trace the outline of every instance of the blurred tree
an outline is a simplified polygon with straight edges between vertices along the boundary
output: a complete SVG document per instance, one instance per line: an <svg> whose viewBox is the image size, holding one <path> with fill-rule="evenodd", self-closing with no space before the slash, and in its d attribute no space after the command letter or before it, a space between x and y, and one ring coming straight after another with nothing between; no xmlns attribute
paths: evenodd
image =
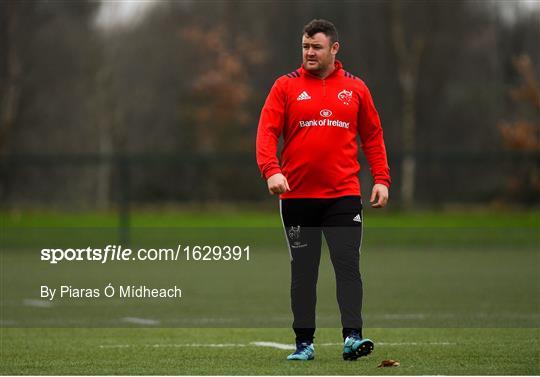
<svg viewBox="0 0 540 377"><path fill-rule="evenodd" d="M5 154L7 149L7 141L9 132L16 122L21 92L21 83L22 69L17 36L19 32L19 14L22 3L15 0L7 0L0 3L1 31L0 51L4 51L1 67L0 80L0 154Z"/></svg>
<svg viewBox="0 0 540 377"><path fill-rule="evenodd" d="M231 152L235 150L250 152L252 141L250 135L245 131L249 121L256 121L250 115L246 106L254 93L254 89L251 84L250 77L246 75L250 65L256 65L261 63L265 57L264 51L256 48L259 43L240 34L236 35L232 34L223 26L216 26L212 29L202 28L196 25L191 25L183 30L183 36L190 45L192 50L196 50L200 69L195 77L191 77L192 89L192 106L190 110L191 126L196 129L196 149L203 153L213 153L219 150Z"/></svg>
<svg viewBox="0 0 540 377"><path fill-rule="evenodd" d="M81 1L74 4L69 1L38 1L0 1L0 51L5 52L0 54L0 134L0 148L4 154L29 154L82 152L93 150L93 115L87 105L93 86L93 76L96 68L94 56L98 49L91 23L92 17L99 4L93 1ZM27 166L20 168L11 166L2 172L1 195L12 195L22 198L29 197L47 202L53 198L63 200L91 195L93 177L83 170L53 169L45 170ZM72 184L68 193L58 189L59 181Z"/></svg>
<svg viewBox="0 0 540 377"><path fill-rule="evenodd" d="M416 144L416 116L417 106L416 102L420 60L424 50L426 37L422 33L417 32L411 36L407 36L403 23L403 14L398 0L392 0L390 4L391 8L391 31L393 46L396 51L398 75L400 85L402 102L401 112L402 114L402 148L403 154L401 164L401 182L400 186L401 198L401 202L404 207L412 208L414 202L416 167L416 158L415 154Z"/></svg>
<svg viewBox="0 0 540 377"><path fill-rule="evenodd" d="M530 57L526 55L522 55L513 59L514 66L521 79L521 85L510 90L510 95L513 100L526 105L528 111L521 112L519 118L513 121L504 121L499 123L499 128L503 142L505 148L513 151L526 152L540 152L540 82L532 64ZM520 198L538 199L540 192L540 167L535 163L526 163L526 169L519 169L509 178L508 185L509 192Z"/></svg>
<svg viewBox="0 0 540 377"><path fill-rule="evenodd" d="M511 150L526 151L540 151L540 83L534 70L530 57L526 55L521 56L513 59L513 63L521 78L522 82L520 86L510 90L510 97L515 101L526 103L531 107L534 121L520 119L513 122L500 122L499 127L503 141L505 147Z"/></svg>

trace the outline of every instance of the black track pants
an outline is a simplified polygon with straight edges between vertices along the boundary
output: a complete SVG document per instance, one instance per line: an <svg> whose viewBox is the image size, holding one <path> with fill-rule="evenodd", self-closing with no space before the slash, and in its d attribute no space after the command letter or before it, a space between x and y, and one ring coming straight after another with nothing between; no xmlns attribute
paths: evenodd
<svg viewBox="0 0 540 377"><path fill-rule="evenodd" d="M332 199L285 199L279 202L291 258L291 305L294 318L293 326L298 341L312 341L316 325L315 315L316 299L316 288L321 251L322 234L324 234L329 250L336 277L337 299L340 311L344 338L353 328L361 333L362 325L361 315L363 291L359 266L360 250L362 234L362 206L360 196L346 196Z"/></svg>

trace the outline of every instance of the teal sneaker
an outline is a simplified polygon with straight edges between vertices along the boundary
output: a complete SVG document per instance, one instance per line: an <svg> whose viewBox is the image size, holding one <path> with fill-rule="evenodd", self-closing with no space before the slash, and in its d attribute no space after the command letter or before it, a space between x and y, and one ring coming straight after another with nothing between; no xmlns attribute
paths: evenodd
<svg viewBox="0 0 540 377"><path fill-rule="evenodd" d="M315 352L313 343L302 342L296 344L296 351L288 356L286 360L297 360L304 361L313 360L314 358L314 354Z"/></svg>
<svg viewBox="0 0 540 377"><path fill-rule="evenodd" d="M362 339L357 331L353 331L344 341L343 355L343 359L352 361L356 360L360 357L369 355L373 351L374 347L374 343L369 339Z"/></svg>

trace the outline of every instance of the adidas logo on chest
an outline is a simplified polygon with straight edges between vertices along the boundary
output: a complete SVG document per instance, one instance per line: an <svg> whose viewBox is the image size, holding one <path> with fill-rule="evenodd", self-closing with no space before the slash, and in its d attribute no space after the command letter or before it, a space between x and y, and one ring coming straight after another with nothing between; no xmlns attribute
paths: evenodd
<svg viewBox="0 0 540 377"><path fill-rule="evenodd" d="M306 100L312 99L311 98L307 92L305 91L304 91L297 97L297 101L301 101Z"/></svg>

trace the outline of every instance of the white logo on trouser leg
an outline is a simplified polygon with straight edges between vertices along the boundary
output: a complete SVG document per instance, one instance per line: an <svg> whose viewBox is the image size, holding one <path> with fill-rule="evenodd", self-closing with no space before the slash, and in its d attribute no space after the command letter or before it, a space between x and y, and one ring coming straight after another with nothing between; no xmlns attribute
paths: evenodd
<svg viewBox="0 0 540 377"><path fill-rule="evenodd" d="M360 214L357 214L353 219L353 221L358 222L362 222L362 220Z"/></svg>
<svg viewBox="0 0 540 377"><path fill-rule="evenodd" d="M299 224L297 227L291 226L291 227L288 231L288 235L292 242L291 247L291 248L295 248L306 247L307 243L302 244L300 240L300 238L301 230Z"/></svg>

